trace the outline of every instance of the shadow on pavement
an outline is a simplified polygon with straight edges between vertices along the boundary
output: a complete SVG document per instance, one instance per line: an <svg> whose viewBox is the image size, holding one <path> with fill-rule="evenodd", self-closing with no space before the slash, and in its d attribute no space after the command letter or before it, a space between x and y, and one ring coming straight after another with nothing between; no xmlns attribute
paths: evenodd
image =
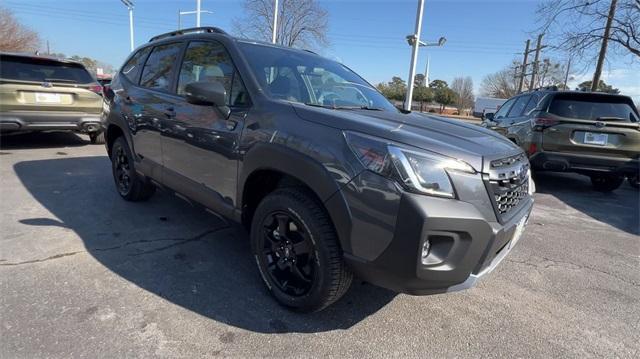
<svg viewBox="0 0 640 359"><path fill-rule="evenodd" d="M65 131L59 132L36 132L13 134L3 134L0 138L0 150L23 149L54 148L85 146L91 143L81 137L77 133Z"/></svg>
<svg viewBox="0 0 640 359"><path fill-rule="evenodd" d="M589 178L578 174L543 172L539 172L535 176L537 191L541 193L550 194L579 211L599 221L610 225L616 228L632 234L640 235L640 193L626 182L618 189L610 193L603 193L594 191Z"/></svg>
<svg viewBox="0 0 640 359"><path fill-rule="evenodd" d="M47 208L56 219L44 218L22 218L20 223L36 226L53 226L71 228L82 239L87 252L108 269L134 284L177 305L212 319L237 327L261 333L301 332L306 333L349 328L376 312L394 299L395 293L356 281L347 295L337 303L321 313L305 315L290 312L278 305L266 291L250 253L248 238L242 229L204 211L192 207L175 197L159 192L147 203L132 203L123 201L115 191L107 156L27 161L18 163L13 167L25 187L41 205Z"/></svg>

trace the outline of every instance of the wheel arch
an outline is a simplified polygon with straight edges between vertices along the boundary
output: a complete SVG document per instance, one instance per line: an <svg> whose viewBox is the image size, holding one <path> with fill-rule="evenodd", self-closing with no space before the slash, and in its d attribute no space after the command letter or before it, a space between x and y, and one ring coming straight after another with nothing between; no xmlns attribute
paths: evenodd
<svg viewBox="0 0 640 359"><path fill-rule="evenodd" d="M342 196L337 200L327 201L340 190L340 185L331 175L325 166L311 157L282 145L272 144L257 144L245 155L238 179L237 203L241 209L241 223L246 226L250 225L253 214L260 200L277 188L301 186L305 187L312 193L327 212L334 226L343 250L349 250L350 216L349 210L346 202Z"/></svg>

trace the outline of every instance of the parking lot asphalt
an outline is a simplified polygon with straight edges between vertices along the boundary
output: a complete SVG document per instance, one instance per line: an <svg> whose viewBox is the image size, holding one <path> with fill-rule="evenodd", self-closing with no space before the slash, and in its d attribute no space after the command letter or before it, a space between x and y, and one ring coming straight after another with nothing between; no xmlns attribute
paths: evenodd
<svg viewBox="0 0 640 359"><path fill-rule="evenodd" d="M277 305L265 291L249 252L247 236L236 226L160 191L148 203L128 203L119 198L114 188L109 162L102 145L90 145L86 138L65 132L2 137L0 148L0 357L194 357L198 356L271 357L612 357L637 358L640 354L640 253L639 192L626 184L611 195L593 192L585 176L546 173L537 176L538 191L534 210L525 234L508 258L473 290L451 294L419 297L397 294L357 281L344 299L319 314L304 315L291 313Z"/></svg>

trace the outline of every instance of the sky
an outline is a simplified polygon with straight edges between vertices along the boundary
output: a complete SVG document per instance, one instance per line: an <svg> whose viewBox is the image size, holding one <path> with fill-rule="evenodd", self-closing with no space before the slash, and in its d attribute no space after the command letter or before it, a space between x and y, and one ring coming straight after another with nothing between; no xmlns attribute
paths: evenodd
<svg viewBox="0 0 640 359"><path fill-rule="evenodd" d="M521 59L526 38L535 39L535 10L540 1L532 0L426 0L421 37L423 41L435 41L442 36L448 38L444 47L421 48L419 55L418 72L424 72L426 61L430 57L430 79L442 79L450 83L456 76L472 76L477 94L483 77L508 65L514 58ZM414 32L417 0L318 0L329 13L329 47L318 51L324 56L340 61L374 84L389 81L393 75L408 79L411 50L404 37ZM119 67L129 53L129 33L127 8L118 0L0 0L0 5L11 9L21 22L37 31L43 40L43 51L48 40L52 52L90 57ZM178 11L195 10L196 0L134 0L134 30L136 46L142 45L155 35L177 29ZM603 79L640 103L640 61L632 63L629 57L607 62L603 74ZM231 32L233 18L242 18L242 0L202 0L202 10L211 10L214 14L202 14L202 26L216 26ZM571 73L570 87L589 79L594 68L587 68ZM182 20L183 27L195 26L195 15L183 15ZM542 55L560 62L568 61L565 55L547 52Z"/></svg>

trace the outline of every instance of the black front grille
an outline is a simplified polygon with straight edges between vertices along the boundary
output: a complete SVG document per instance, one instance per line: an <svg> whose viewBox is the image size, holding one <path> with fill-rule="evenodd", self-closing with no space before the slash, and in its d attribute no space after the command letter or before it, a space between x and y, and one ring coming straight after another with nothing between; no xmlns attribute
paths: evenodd
<svg viewBox="0 0 640 359"><path fill-rule="evenodd" d="M529 196L529 163L525 155L522 154L517 156L492 161L489 176L489 181L491 193L494 202L496 213L503 218L508 215L511 210L517 207L525 199Z"/></svg>

